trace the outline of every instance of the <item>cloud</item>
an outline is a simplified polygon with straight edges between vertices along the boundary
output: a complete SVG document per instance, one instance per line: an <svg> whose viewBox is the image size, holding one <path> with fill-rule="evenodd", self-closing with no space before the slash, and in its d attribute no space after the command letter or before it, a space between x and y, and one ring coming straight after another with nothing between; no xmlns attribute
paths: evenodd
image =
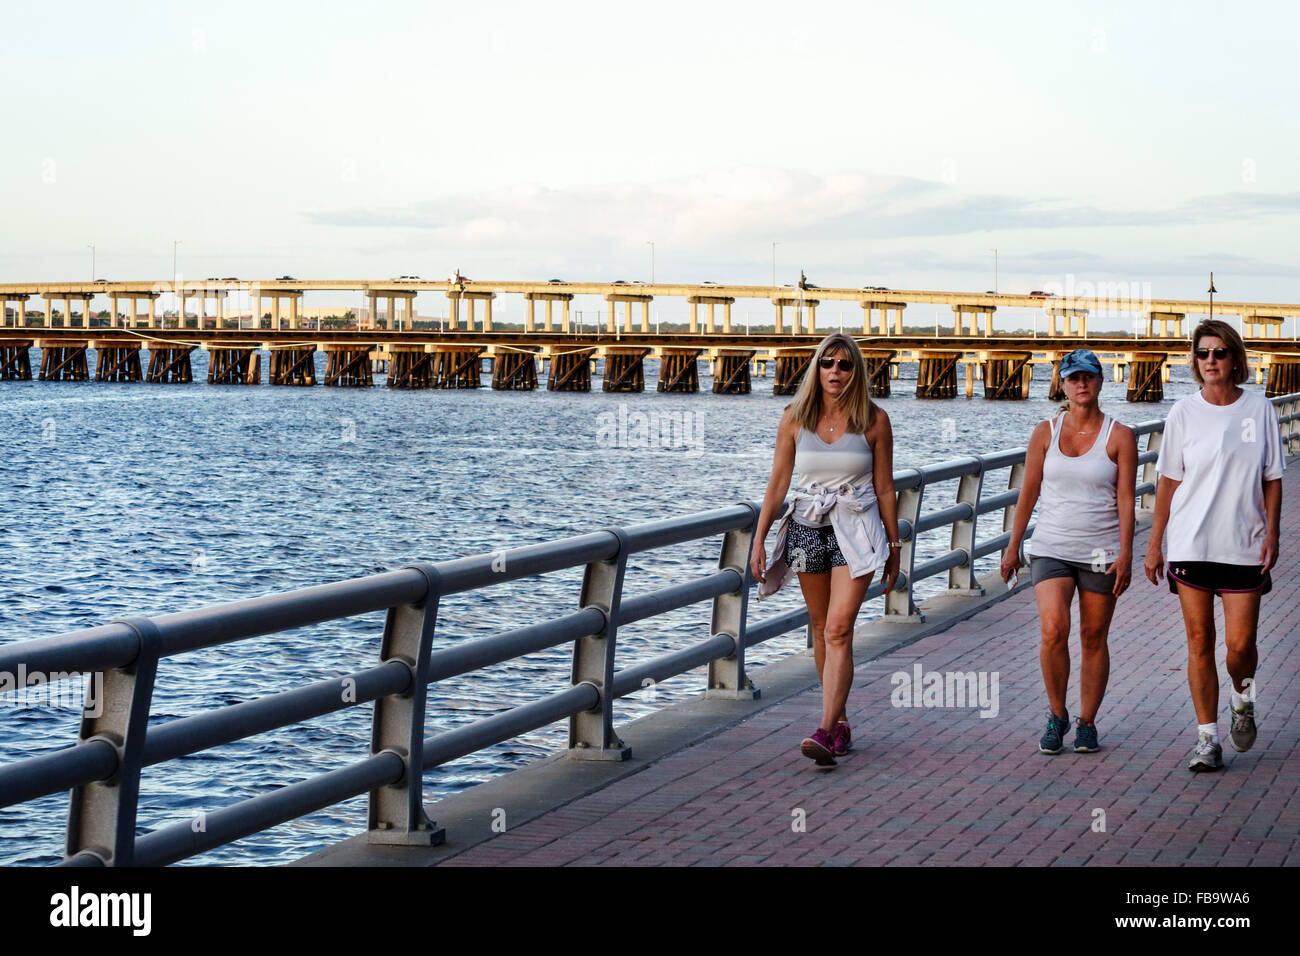
<svg viewBox="0 0 1300 956"><path fill-rule="evenodd" d="M996 194L964 194L947 185L917 178L852 172L821 175L767 167L741 166L694 176L656 182L553 188L530 184L462 196L449 196L389 208L310 211L304 217L314 224L336 227L417 230L428 243L466 247L522 247L563 245L574 248L594 248L611 244L638 244L645 235L674 245L699 249L760 240L866 240L952 236L984 231L1187 226L1214 222L1247 220L1300 213L1300 194L1239 192L1196 197L1169 208L1113 210L1063 199L1028 199Z"/></svg>

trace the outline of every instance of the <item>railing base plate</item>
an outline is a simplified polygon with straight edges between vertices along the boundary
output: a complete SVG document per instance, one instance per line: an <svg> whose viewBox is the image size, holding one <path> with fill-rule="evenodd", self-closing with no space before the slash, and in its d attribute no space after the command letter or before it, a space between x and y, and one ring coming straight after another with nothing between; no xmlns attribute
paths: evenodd
<svg viewBox="0 0 1300 956"><path fill-rule="evenodd" d="M631 758L631 748L620 742L617 746L605 748L588 747L584 748L573 748L567 751L568 755L572 759L588 761L622 761Z"/></svg>
<svg viewBox="0 0 1300 956"><path fill-rule="evenodd" d="M368 843L380 845L419 846L437 846L445 843L445 829L437 826L427 829L412 831L384 830L368 830L365 835Z"/></svg>

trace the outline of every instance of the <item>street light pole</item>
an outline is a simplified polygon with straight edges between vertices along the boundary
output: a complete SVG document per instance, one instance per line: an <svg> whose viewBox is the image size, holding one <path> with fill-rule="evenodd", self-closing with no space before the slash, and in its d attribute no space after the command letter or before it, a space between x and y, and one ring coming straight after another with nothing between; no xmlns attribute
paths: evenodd
<svg viewBox="0 0 1300 956"><path fill-rule="evenodd" d="M95 256L95 247L94 243L88 243L89 248L92 250L92 272L91 281L94 282L96 277Z"/></svg>
<svg viewBox="0 0 1300 956"><path fill-rule="evenodd" d="M178 282L177 257L177 248L181 240L177 239L173 241L173 293L177 303L178 319L178 328L183 327L184 322L183 309L181 305L180 293L177 287ZM162 324L165 326L165 319Z"/></svg>

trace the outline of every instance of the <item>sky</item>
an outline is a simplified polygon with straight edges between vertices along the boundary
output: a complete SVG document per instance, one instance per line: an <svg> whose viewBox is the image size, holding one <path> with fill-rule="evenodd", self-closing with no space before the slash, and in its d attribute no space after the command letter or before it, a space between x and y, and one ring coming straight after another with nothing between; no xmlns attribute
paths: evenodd
<svg viewBox="0 0 1300 956"><path fill-rule="evenodd" d="M650 280L679 282L772 283L796 282L800 269L817 285L986 291L1009 292L1090 283L1132 283L1160 298L1202 298L1212 269L1222 299L1300 302L1300 123L1296 123L1300 8L1282 3L815 2L526 2L104 3L7 0L0 10L0 223L0 282L75 280L97 278L150 281L182 277L443 278L458 270L474 279Z"/></svg>

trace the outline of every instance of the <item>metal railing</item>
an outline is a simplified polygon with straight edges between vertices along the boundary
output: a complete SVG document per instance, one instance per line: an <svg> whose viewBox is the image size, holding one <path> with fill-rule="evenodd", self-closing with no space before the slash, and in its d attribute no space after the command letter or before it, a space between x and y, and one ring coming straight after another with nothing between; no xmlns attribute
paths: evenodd
<svg viewBox="0 0 1300 956"><path fill-rule="evenodd" d="M53 637L0 645L0 675L42 675L91 672L102 681L99 698L85 711L76 745L0 767L0 807L71 789L64 865L166 865L368 792L367 838L374 843L425 845L441 842L442 832L424 812L422 774L440 765L566 718L569 722L568 754L575 759L621 760L630 755L614 729L612 702L643 687L706 665L708 695L751 699L758 695L745 670L745 650L808 624L807 609L795 609L750 623L748 559L759 508L752 503L448 561L151 618L130 618ZM139 783L143 768L373 701L371 751L365 759L208 813L201 831L184 821L136 836ZM918 619L915 584L947 571L949 591L978 594L975 561L1007 547L1024 469L1024 448L896 472L900 539L904 541L898 583L883 601L886 619ZM380 610L387 613L376 667L148 727L157 662L168 656ZM427 738L424 733L428 684L571 642L573 646L570 687L489 717ZM431 649L439 604L444 597L577 566L585 567L577 611L460 646ZM622 626L711 600L709 636L695 645L616 669L617 630ZM624 596L624 578L630 554L723 535L716 572L638 596ZM1152 510L1163 421L1148 421L1133 429L1148 442L1140 454L1139 510ZM1285 454L1300 452L1300 393L1276 398ZM918 537L950 526L949 550L918 563ZM926 490L956 479L955 502L923 513ZM1002 511L1002 532L981 542L976 536L980 516ZM986 476L1009 468L1006 490L984 494ZM868 601L884 593L878 579L867 590Z"/></svg>

